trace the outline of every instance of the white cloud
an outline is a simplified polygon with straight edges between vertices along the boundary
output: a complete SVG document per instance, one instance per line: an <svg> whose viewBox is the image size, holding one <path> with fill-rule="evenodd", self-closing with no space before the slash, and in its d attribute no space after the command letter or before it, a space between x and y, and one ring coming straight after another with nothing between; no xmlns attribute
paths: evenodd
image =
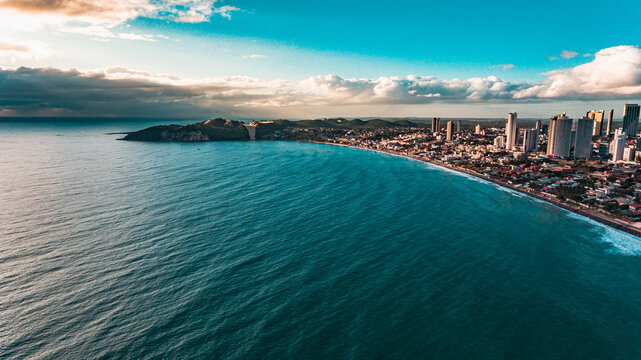
<svg viewBox="0 0 641 360"><path fill-rule="evenodd" d="M20 60L41 60L51 56L51 52L48 46L42 42L36 41L17 42L7 38L0 37L0 63L9 63L13 64Z"/></svg>
<svg viewBox="0 0 641 360"><path fill-rule="evenodd" d="M569 59L577 56L579 54L575 51L563 50L560 54L559 56L564 59Z"/></svg>
<svg viewBox="0 0 641 360"><path fill-rule="evenodd" d="M145 34L127 33L119 33L118 36L120 39L131 40L154 42L158 41L158 39L169 39L169 37L162 35Z"/></svg>
<svg viewBox="0 0 641 360"><path fill-rule="evenodd" d="M559 58L555 56L550 56L549 55L548 60L551 61L559 60Z"/></svg>
<svg viewBox="0 0 641 360"><path fill-rule="evenodd" d="M266 58L266 55L260 54L249 54L241 56L244 58L257 59Z"/></svg>
<svg viewBox="0 0 641 360"><path fill-rule="evenodd" d="M13 52L17 52L26 53L30 52L30 49L26 46L19 44L14 44L0 41L0 51Z"/></svg>
<svg viewBox="0 0 641 360"><path fill-rule="evenodd" d="M507 70L515 67L514 66L513 64L498 64L496 65L492 65L489 67L493 69L495 68L499 68L503 70Z"/></svg>
<svg viewBox="0 0 641 360"><path fill-rule="evenodd" d="M548 77L542 83L515 94L514 98L553 98L584 99L598 99L625 98L633 96L641 96L641 49L636 46L628 46L622 45L601 50L594 54L594 58L591 62L568 69L543 73Z"/></svg>
<svg viewBox="0 0 641 360"><path fill-rule="evenodd" d="M218 7L214 5L220 0L58 0L54 1L48 0L0 0L0 7L33 16L43 16L48 17L57 16L82 22L97 23L114 23L119 24L138 17L143 17L165 19L183 22L196 22L207 21L211 15L216 14L229 18L231 12L241 10L235 7L228 5Z"/></svg>
<svg viewBox="0 0 641 360"><path fill-rule="evenodd" d="M160 19L177 22L195 23L208 21L215 14L227 19L231 18L231 13L241 10L231 5L216 6L221 0L54 0L0 0L0 27L13 30L31 31L49 27L66 32L80 33L99 38L112 38L117 37L111 32L114 27L140 17Z"/></svg>
<svg viewBox="0 0 641 360"><path fill-rule="evenodd" d="M5 113L42 114L56 109L67 114L117 116L201 116L215 110L220 114L239 114L253 109L254 113L276 113L294 108L307 110L345 106L401 106L419 104L526 104L557 101L612 100L635 99L641 97L641 48L634 46L618 46L598 51L590 62L571 68L544 73L545 80L535 83L506 81L495 76L444 80L429 76L410 75L405 77L385 76L373 79L363 78L346 79L335 75L313 76L299 82L283 80L264 80L243 76L217 77L201 79L185 79L165 74L157 74L114 67L89 71L21 68L15 69L0 69L0 110ZM22 53L23 47L13 45L3 47Z"/></svg>
<svg viewBox="0 0 641 360"><path fill-rule="evenodd" d="M225 5L217 8L213 11L216 13L227 19L231 19L231 13L235 11L239 11L242 9L237 8L237 7Z"/></svg>

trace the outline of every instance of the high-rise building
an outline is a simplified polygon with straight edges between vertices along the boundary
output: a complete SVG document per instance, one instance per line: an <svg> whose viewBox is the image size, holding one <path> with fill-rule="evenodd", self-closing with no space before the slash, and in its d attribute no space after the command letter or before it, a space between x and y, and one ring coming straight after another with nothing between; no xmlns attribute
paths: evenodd
<svg viewBox="0 0 641 360"><path fill-rule="evenodd" d="M539 129L525 129L523 139L523 152L534 152L538 151Z"/></svg>
<svg viewBox="0 0 641 360"><path fill-rule="evenodd" d="M574 145L574 158L590 158L592 151L592 136L594 127L593 122L597 121L588 117L584 117L577 120L576 125L576 133Z"/></svg>
<svg viewBox="0 0 641 360"><path fill-rule="evenodd" d="M541 132L542 128L542 122L541 120L537 120L535 128L537 130L540 132Z"/></svg>
<svg viewBox="0 0 641 360"><path fill-rule="evenodd" d="M635 150L637 150L633 147L627 147L624 149L623 156L623 161L631 162L635 161Z"/></svg>
<svg viewBox="0 0 641 360"><path fill-rule="evenodd" d="M638 104L624 104L623 121L623 130L628 136L632 137L636 137L638 130L638 124L639 120L640 108Z"/></svg>
<svg viewBox="0 0 641 360"><path fill-rule="evenodd" d="M596 110L592 111L589 111L586 116L590 119L594 120L592 132L592 136L600 136L602 132L603 128L604 112L603 110Z"/></svg>
<svg viewBox="0 0 641 360"><path fill-rule="evenodd" d="M446 141L452 141L453 131L453 121L448 121L446 127Z"/></svg>
<svg viewBox="0 0 641 360"><path fill-rule="evenodd" d="M506 150L514 150L517 140L517 112L513 113L509 113L508 116L505 129L506 135Z"/></svg>
<svg viewBox="0 0 641 360"><path fill-rule="evenodd" d="M494 140L494 147L497 148L501 148L505 147L505 137L503 136L497 136Z"/></svg>
<svg viewBox="0 0 641 360"><path fill-rule="evenodd" d="M612 161L615 162L623 159L623 154L626 143L626 135L622 128L620 128L615 130L614 134L613 145L614 145L613 150L613 156Z"/></svg>
<svg viewBox="0 0 641 360"><path fill-rule="evenodd" d="M612 130L612 125L613 119L614 109L611 109L609 113L609 115L607 123L606 131L605 135L608 136L611 134Z"/></svg>
<svg viewBox="0 0 641 360"><path fill-rule="evenodd" d="M457 128L456 132L459 133L460 133L461 129L461 121L459 120L457 120L457 124L456 122Z"/></svg>
<svg viewBox="0 0 641 360"><path fill-rule="evenodd" d="M548 141L546 150L546 154L549 156L551 155L553 146L554 129L556 122L556 120L557 116L553 116L555 117L550 118L549 124L548 135Z"/></svg>
<svg viewBox="0 0 641 360"><path fill-rule="evenodd" d="M549 156L565 158L569 157L572 137L572 119L565 116L565 113L554 116L550 121L550 124L547 154Z"/></svg>
<svg viewBox="0 0 641 360"><path fill-rule="evenodd" d="M440 118L435 117L432 119L431 128L432 132L440 132Z"/></svg>
<svg viewBox="0 0 641 360"><path fill-rule="evenodd" d="M477 124L475 127L475 134L480 134L481 132L481 128L480 124Z"/></svg>

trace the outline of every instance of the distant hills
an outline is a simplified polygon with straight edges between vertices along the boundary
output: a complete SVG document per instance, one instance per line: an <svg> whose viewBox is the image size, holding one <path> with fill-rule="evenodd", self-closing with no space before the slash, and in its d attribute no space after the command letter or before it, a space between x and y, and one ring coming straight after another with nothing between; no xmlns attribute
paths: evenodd
<svg viewBox="0 0 641 360"><path fill-rule="evenodd" d="M362 120L358 119L348 120L340 118L292 121L288 120L260 121L252 121L249 125L239 121L217 118L190 125L167 125L155 126L127 134L122 140L139 141L175 141L186 142L209 141L242 140L250 140L249 128L255 129L255 139L262 139L269 138L277 131L292 127L303 128L367 129L402 127L426 127L427 123L414 122L407 120L391 121L380 119Z"/></svg>
<svg viewBox="0 0 641 360"><path fill-rule="evenodd" d="M335 118L331 119L299 120L298 121L284 120L280 120L270 121L283 127L322 128L341 128L358 129L398 127L425 127L426 123L416 122L412 122L408 120L388 121L390 120L377 119L363 120L357 119L349 120L341 118ZM264 124L270 122L264 121L259 123Z"/></svg>

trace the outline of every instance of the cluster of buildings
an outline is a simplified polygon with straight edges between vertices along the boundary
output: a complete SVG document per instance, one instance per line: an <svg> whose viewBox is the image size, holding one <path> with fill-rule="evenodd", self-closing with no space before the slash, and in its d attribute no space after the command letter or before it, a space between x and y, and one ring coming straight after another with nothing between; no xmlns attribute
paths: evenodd
<svg viewBox="0 0 641 360"><path fill-rule="evenodd" d="M290 128L283 130L281 138L285 140L310 141L339 144L387 152L438 164L469 173L563 206L587 212L592 217L601 221L618 222L624 227L636 227L641 234L641 169L638 165L641 160L638 141L639 105L625 104L622 123L613 123L614 110L610 110L606 119L604 110L590 111L578 119L571 119L564 113L555 115L546 123L539 121L520 121L531 126L520 127L517 113L509 113L504 127L483 127L481 123L463 126L460 121L449 121L443 126L440 118L434 118L430 123L413 127L390 127L371 129L303 128Z"/></svg>
<svg viewBox="0 0 641 360"><path fill-rule="evenodd" d="M568 118L566 113L558 114L550 118L549 123L545 125L539 120L533 128L518 129L517 120L517 113L509 113L506 123L505 132L494 139L494 145L510 151L520 150L527 153L532 152L539 152L539 141L546 141L545 154L550 157L565 159L589 159L595 156L614 162L624 161L629 162L635 162L637 155L641 157L641 152L637 152L638 146L638 129L640 109L639 104L625 104L623 114L623 122L620 128L614 129L613 124L614 109L610 110L607 123L604 123L605 114L603 110L590 111L583 117L575 120Z"/></svg>

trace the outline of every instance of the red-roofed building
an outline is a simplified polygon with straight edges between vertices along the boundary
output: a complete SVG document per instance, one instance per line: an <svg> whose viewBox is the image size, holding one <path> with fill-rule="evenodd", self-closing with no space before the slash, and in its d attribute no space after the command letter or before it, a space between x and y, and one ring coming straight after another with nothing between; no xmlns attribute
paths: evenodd
<svg viewBox="0 0 641 360"><path fill-rule="evenodd" d="M641 213L641 204L630 204L629 206L629 210L635 214L638 215Z"/></svg>

